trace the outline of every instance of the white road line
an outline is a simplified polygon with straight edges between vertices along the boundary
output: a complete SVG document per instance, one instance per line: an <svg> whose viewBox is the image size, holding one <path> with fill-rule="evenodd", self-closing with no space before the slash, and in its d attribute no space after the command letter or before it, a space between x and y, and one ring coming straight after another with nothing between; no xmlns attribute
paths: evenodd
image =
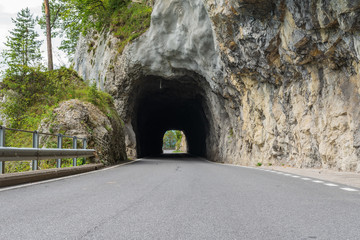
<svg viewBox="0 0 360 240"><path fill-rule="evenodd" d="M341 189L346 191L357 192L358 190L357 189L347 188L341 188Z"/></svg>
<svg viewBox="0 0 360 240"><path fill-rule="evenodd" d="M324 183L324 181L318 180L314 180L311 182L318 183Z"/></svg>
<svg viewBox="0 0 360 240"><path fill-rule="evenodd" d="M338 186L338 185L330 183L324 183L324 185L334 187Z"/></svg>
<svg viewBox="0 0 360 240"><path fill-rule="evenodd" d="M103 171L105 171L116 168L121 166L130 164L138 161L143 159L137 159L137 160L130 162L125 163L110 167L105 168L98 170L88 172L84 173L77 174L69 176L61 177L62 178L57 178L30 183L18 185L17 186L7 187L0 189L0 192L16 189L22 188L30 186L42 184L52 182L58 181L71 178L85 175L92 174Z"/></svg>
<svg viewBox="0 0 360 240"><path fill-rule="evenodd" d="M331 183L325 183L324 181L318 180L313 180L311 178L307 178L305 177L301 178L300 176L290 174L277 171L270 170L266 169L264 169L253 167L230 164L222 164L225 165L234 166L246 168L250 168L257 169L268 172L275 173L280 175L281 174L285 176L289 176L295 178L300 178L303 180L307 181L311 180L315 183L322 183L327 186L334 187L340 186L339 185ZM351 191L355 192L360 190L349 188L341 188L342 190L347 191ZM211 163L218 164L220 164L216 162L212 162L206 159L205 160Z"/></svg>

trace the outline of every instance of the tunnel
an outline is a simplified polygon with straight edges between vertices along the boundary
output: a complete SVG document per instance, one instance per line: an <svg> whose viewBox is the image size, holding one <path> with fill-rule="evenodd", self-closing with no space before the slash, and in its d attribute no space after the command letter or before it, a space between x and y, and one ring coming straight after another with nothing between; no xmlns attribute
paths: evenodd
<svg viewBox="0 0 360 240"><path fill-rule="evenodd" d="M133 93L132 98L134 103L133 111L132 124L136 137L136 145L137 157L144 157L162 154L163 136L167 130L176 129L183 131L187 139L188 153L197 156L206 157L206 140L208 132L209 124L206 114L206 104L204 88L204 83L189 76L185 76L174 79L166 79L154 76L147 76L141 80Z"/></svg>

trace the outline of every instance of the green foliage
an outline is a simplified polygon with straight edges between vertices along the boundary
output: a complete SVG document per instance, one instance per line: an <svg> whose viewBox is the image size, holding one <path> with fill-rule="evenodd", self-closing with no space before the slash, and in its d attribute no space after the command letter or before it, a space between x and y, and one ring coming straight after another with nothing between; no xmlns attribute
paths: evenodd
<svg viewBox="0 0 360 240"><path fill-rule="evenodd" d="M78 158L77 161L77 166L80 166L86 164L86 162L85 158L81 157L82 158Z"/></svg>
<svg viewBox="0 0 360 240"><path fill-rule="evenodd" d="M182 131L176 130L170 130L166 132L163 137L163 149L174 149L179 150L183 134Z"/></svg>
<svg viewBox="0 0 360 240"><path fill-rule="evenodd" d="M143 3L128 3L128 4L118 9L114 13L112 17L111 27L110 29L113 33L115 37L119 38L121 41L118 46L118 52L121 53L126 45L130 42L138 37L146 31L149 27L151 18L152 8Z"/></svg>
<svg viewBox="0 0 360 240"><path fill-rule="evenodd" d="M3 106L1 113L5 115L9 123L8 127L30 130L37 130L42 119L53 122L55 118L53 111L62 101L76 98L83 101L90 102L97 106L101 111L109 117L116 117L117 115L113 107L113 98L108 94L97 90L95 85L89 86L79 77L75 71L64 68L52 71L43 71L39 68L34 68L26 67L26 75L22 76L8 71L4 79L1 92L6 95L7 100ZM32 134L19 132L7 131L6 136L6 146L17 147L32 147ZM8 162L6 165L6 172L23 171L27 171L30 167L29 162ZM46 160L40 162L41 169L56 167L56 160ZM50 148L57 148L57 139L54 137L48 141L45 147ZM64 148L71 148L72 144L72 139L64 139L63 144ZM72 164L72 159L63 160L63 166L68 166ZM81 143L77 145L81 148Z"/></svg>
<svg viewBox="0 0 360 240"><path fill-rule="evenodd" d="M178 130L175 130L176 140L177 140L176 145L176 149L178 152L181 146L181 143L183 135L183 132Z"/></svg>
<svg viewBox="0 0 360 240"><path fill-rule="evenodd" d="M49 0L50 12L50 16L51 18L50 22L51 30L52 37L60 37L63 39L59 48L61 50L68 54L70 60L75 51L77 41L81 32L82 32L83 26L81 22L81 14L78 9L74 6L73 1L65 0ZM38 23L44 31L46 36L46 24L45 9L43 4L42 10L42 14L41 18L37 18Z"/></svg>
<svg viewBox="0 0 360 240"><path fill-rule="evenodd" d="M174 149L177 141L176 139L176 135L174 130L168 130L170 131L166 131L163 137L163 149Z"/></svg>
<svg viewBox="0 0 360 240"><path fill-rule="evenodd" d="M5 171L8 172L12 172L10 173L16 172L29 171L30 169L30 161L23 161L19 162L15 162L17 163L10 162L6 162L5 167Z"/></svg>
<svg viewBox="0 0 360 240"><path fill-rule="evenodd" d="M178 140L176 141L181 141L183 133L181 132L183 131L175 130L174 129L176 139Z"/></svg>
<svg viewBox="0 0 360 240"><path fill-rule="evenodd" d="M229 135L232 139L234 135L234 133L233 128L229 128Z"/></svg>
<svg viewBox="0 0 360 240"><path fill-rule="evenodd" d="M54 106L62 100L74 98L78 95L76 91L81 85L85 87L85 83L80 80L75 72L64 68L58 70L46 72L42 71L40 68L24 67L24 72L21 74L17 74L11 71L7 71L3 81L3 87L2 92L7 95L7 100L4 105L3 112L6 115L11 127L17 127L21 126L25 127L29 126L33 126L40 122L37 120L45 114L49 114Z"/></svg>
<svg viewBox="0 0 360 240"><path fill-rule="evenodd" d="M145 31L149 27L150 23L151 8L142 3L133 3L129 0L49 0L52 34L53 37L59 36L64 39L61 43L60 49L67 53L71 57L74 52L80 34L86 35L91 31L101 32L108 29L111 25L111 30L118 34L123 40L119 47L119 52L121 52L124 46L130 41L136 38ZM37 19L42 28L46 30L45 12L43 7L43 13L42 17Z"/></svg>
<svg viewBox="0 0 360 240"><path fill-rule="evenodd" d="M97 88L96 83L93 83L90 88L89 94L90 102L96 105L98 105L98 101L100 100L100 95L98 91L97 92Z"/></svg>
<svg viewBox="0 0 360 240"><path fill-rule="evenodd" d="M258 162L257 165L258 166L262 166L262 163Z"/></svg>
<svg viewBox="0 0 360 240"><path fill-rule="evenodd" d="M18 13L16 18L11 20L15 26L13 30L9 32L11 34L7 38L5 45L8 49L3 50L1 54L4 59L4 62L12 72L18 73L22 73L24 68L28 66L34 66L39 63L41 59L41 55L40 48L42 42L37 39L39 35L34 30L35 25L35 21L32 14L30 12L29 8L25 8Z"/></svg>
<svg viewBox="0 0 360 240"><path fill-rule="evenodd" d="M90 29L95 29L98 31L100 31L106 26L110 23L111 17L113 13L120 7L125 5L129 0L71 0L72 4L76 7L79 13L81 21L83 25L83 32L87 32Z"/></svg>

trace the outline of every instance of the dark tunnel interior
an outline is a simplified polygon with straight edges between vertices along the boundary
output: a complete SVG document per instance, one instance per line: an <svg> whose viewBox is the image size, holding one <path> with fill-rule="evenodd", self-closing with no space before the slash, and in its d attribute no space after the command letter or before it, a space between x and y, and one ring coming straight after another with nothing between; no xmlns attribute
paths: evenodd
<svg viewBox="0 0 360 240"><path fill-rule="evenodd" d="M208 121L205 115L204 108L205 103L203 90L200 86L199 82L194 81L192 77L184 77L177 79L167 80L156 77L147 77L139 86L134 97L135 103L133 122L132 122L136 136L137 146L137 157L143 157L157 155L162 153L163 136L166 131L172 129L177 129L183 131L186 136L188 147L188 153L199 156L206 157L206 140L208 129Z"/></svg>

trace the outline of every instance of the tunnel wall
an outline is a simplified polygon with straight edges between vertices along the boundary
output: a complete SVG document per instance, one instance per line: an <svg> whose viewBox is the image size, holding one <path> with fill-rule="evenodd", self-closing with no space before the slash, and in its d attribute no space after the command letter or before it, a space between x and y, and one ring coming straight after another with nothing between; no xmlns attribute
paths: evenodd
<svg viewBox="0 0 360 240"><path fill-rule="evenodd" d="M207 158L212 160L245 165L255 165L259 162L266 164L338 169L345 171L360 171L360 82L360 61L359 14L360 1L346 0L342 1L324 0L309 1L287 0L246 0L242 1L198 0L170 1L160 0L155 2L150 29L142 36L125 48L123 55L113 54L105 70L96 72L104 78L104 89L114 97L118 112L125 121L128 156L135 156L137 151L137 132L133 120L136 102L139 95L135 94L149 75L169 81L176 81L186 76L199 83L203 98L203 111L209 124L205 144ZM105 47L107 40L120 41L106 35L95 43ZM95 60L114 50L100 47ZM86 67L82 60L87 53L83 50L78 66L83 72ZM89 69L94 58L89 56Z"/></svg>

